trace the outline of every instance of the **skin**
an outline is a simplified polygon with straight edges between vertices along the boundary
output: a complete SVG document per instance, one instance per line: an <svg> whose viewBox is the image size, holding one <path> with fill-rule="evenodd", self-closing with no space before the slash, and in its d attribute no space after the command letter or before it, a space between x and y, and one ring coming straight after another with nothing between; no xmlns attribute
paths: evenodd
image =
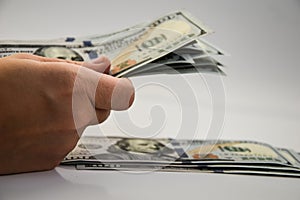
<svg viewBox="0 0 300 200"><path fill-rule="evenodd" d="M82 133L87 126L97 124L102 122L109 116L110 110L124 110L129 108L133 102L134 98L134 89L132 83L127 79L119 79L103 73L109 72L110 62L106 57L101 57L92 63L84 63L48 58L26 54L17 54L0 59L0 89L1 93L0 104L0 155L1 159L0 174L12 174L16 173L49 170L57 166L60 162L75 146Z"/></svg>

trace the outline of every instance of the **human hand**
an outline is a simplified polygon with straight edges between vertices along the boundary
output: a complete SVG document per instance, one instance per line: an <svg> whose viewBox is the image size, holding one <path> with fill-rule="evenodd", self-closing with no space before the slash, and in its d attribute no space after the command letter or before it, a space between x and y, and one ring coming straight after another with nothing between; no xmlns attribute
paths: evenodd
<svg viewBox="0 0 300 200"><path fill-rule="evenodd" d="M0 87L1 91L0 106L0 155L1 159L0 170L0 174L6 174L53 169L75 146L81 134L87 126L103 122L109 115L111 109L116 110L124 110L130 107L134 99L134 89L132 83L127 79L120 79L101 73L109 71L110 62L107 58L102 57L94 61L94 63L85 63L53 59L26 54L16 54L14 55L0 59Z"/></svg>

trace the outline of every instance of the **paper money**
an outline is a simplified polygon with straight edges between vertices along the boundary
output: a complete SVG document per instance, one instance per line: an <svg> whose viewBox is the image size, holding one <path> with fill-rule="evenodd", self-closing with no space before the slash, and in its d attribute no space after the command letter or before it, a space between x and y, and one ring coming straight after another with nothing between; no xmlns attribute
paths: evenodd
<svg viewBox="0 0 300 200"><path fill-rule="evenodd" d="M11 41L0 41L0 58L17 53L29 53L47 57L64 59L78 61L90 61L102 55L108 56L112 62L110 74L119 77L124 76L149 74L150 70L142 70L144 73L138 73L138 69L152 67L161 59L166 61L165 56L173 52L173 54L180 54L185 60L185 65L180 69L169 63L159 63L153 74L157 74L160 69L162 73L172 74L177 73L214 72L223 72L219 64L210 65L210 67L204 63L193 65L196 59L202 59L203 56L209 57L211 55L223 55L222 51L207 43L197 38L211 32L207 27L186 12L179 11L164 16L148 23L144 23L105 35L86 36L77 38L72 37L55 39L42 41L43 40L19 41L21 40ZM177 62L177 66L183 64L183 61ZM163 69L162 65L167 66L167 70ZM171 67L176 68L174 71ZM151 65L146 64L151 63Z"/></svg>
<svg viewBox="0 0 300 200"><path fill-rule="evenodd" d="M294 151L290 149L281 148L277 148L277 150L289 163L291 165L297 168L300 168L300 158L299 154L298 154Z"/></svg>
<svg viewBox="0 0 300 200"><path fill-rule="evenodd" d="M252 174L282 176L300 177L300 168L297 153L290 150L276 148L264 143L249 141L201 140L186 140L164 139L125 138L122 137L82 137L75 148L62 162L62 164L76 165L78 169L100 169L123 170L150 170L173 171L190 171L222 173Z"/></svg>
<svg viewBox="0 0 300 200"><path fill-rule="evenodd" d="M109 137L111 138L91 137L83 137L80 141L75 149L67 156L63 162L67 163L68 162L76 161L87 162L96 162L102 160L104 160L108 162L113 161L130 161L128 162L135 161L144 162L153 161L163 163L169 163L179 158L177 153L170 145L169 139L153 140L149 139L129 138Z"/></svg>
<svg viewBox="0 0 300 200"><path fill-rule="evenodd" d="M181 158L194 161L213 158L215 159L230 160L237 162L242 162L249 163L254 162L258 163L261 162L265 162L279 164L289 164L278 151L274 148L267 144L249 141L200 141L194 140L196 141L185 140L187 141L178 141L179 145L186 151L185 157Z"/></svg>
<svg viewBox="0 0 300 200"><path fill-rule="evenodd" d="M164 16L150 23L145 29L138 39L129 45L118 55L112 60L112 72L113 74L122 72L124 69L131 68L137 66L141 63L149 61L156 59L171 52L188 43L200 36L208 33L208 30L201 24L192 18L189 14L182 12L176 12L171 14Z"/></svg>

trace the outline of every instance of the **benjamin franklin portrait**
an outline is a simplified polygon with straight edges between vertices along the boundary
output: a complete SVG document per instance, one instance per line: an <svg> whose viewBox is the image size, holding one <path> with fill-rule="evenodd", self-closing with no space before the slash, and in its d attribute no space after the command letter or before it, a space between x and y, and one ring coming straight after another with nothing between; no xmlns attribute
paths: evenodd
<svg viewBox="0 0 300 200"><path fill-rule="evenodd" d="M113 144L107 149L107 153L94 155L95 158L99 160L163 160L174 160L178 158L178 156L174 149L168 147L164 144L158 140L152 139L129 138L123 138L114 144Z"/></svg>
<svg viewBox="0 0 300 200"><path fill-rule="evenodd" d="M33 53L36 55L37 55L50 58L55 58L68 60L77 61L84 61L82 57L75 51L69 48L57 46L51 46L49 47L43 47L38 49Z"/></svg>

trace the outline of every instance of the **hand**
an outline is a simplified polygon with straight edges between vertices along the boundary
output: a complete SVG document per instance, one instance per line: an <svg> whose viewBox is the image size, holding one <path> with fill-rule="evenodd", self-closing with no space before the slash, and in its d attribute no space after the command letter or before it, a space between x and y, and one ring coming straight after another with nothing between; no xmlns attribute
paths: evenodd
<svg viewBox="0 0 300 200"><path fill-rule="evenodd" d="M0 170L0 174L6 174L53 169L75 146L81 134L87 126L103 122L109 115L111 109L116 110L123 110L130 107L134 98L134 89L132 83L127 79L120 79L101 73L109 71L110 61L105 57L100 57L92 63L85 63L53 59L26 54L15 54L15 55L0 59L0 89L1 93L0 104L0 155L1 159Z"/></svg>

